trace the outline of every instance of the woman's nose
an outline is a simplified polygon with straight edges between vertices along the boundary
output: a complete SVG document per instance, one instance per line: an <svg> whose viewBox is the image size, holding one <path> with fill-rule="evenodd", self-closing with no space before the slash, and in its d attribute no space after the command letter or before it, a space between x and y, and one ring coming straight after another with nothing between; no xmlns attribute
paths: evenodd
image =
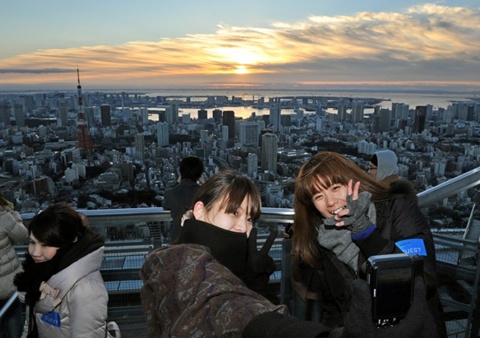
<svg viewBox="0 0 480 338"><path fill-rule="evenodd" d="M337 199L333 196L326 196L326 203L328 206L332 206L336 203Z"/></svg>
<svg viewBox="0 0 480 338"><path fill-rule="evenodd" d="M39 247L35 245L32 250L32 254L30 255L34 256L38 256L40 255L40 251Z"/></svg>
<svg viewBox="0 0 480 338"><path fill-rule="evenodd" d="M247 232L248 224L248 222L246 218L239 218L236 224L236 227L235 227L238 232L245 233Z"/></svg>

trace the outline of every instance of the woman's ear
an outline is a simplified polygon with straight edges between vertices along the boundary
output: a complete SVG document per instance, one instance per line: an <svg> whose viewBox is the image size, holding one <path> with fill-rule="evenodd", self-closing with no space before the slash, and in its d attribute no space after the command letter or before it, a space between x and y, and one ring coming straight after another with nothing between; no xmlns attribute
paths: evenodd
<svg viewBox="0 0 480 338"><path fill-rule="evenodd" d="M200 201L197 201L194 205L193 210L193 214L195 218L195 219L203 221L206 213L206 209L204 203Z"/></svg>

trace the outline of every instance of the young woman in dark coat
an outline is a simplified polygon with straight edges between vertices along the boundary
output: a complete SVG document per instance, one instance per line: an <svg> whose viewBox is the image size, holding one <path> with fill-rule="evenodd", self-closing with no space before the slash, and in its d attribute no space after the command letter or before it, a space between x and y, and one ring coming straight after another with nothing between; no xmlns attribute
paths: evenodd
<svg viewBox="0 0 480 338"><path fill-rule="evenodd" d="M428 225L417 204L409 185L384 186L379 183L346 157L334 152L320 152L303 164L296 178L295 191L295 211L292 241L293 257L317 269L317 285L311 286L320 293L323 307L322 323L317 325L270 313L259 316L250 322L244 332L244 338L269 337L288 337L288 330L292 334L308 327L304 336L296 333L295 337L391 337L446 337L445 324L441 317L442 311L437 292L437 280L433 237ZM403 253L421 255L423 262L423 274L415 279L414 298L406 317L393 326L377 328L373 323L369 288L362 275L366 260L374 255Z"/></svg>

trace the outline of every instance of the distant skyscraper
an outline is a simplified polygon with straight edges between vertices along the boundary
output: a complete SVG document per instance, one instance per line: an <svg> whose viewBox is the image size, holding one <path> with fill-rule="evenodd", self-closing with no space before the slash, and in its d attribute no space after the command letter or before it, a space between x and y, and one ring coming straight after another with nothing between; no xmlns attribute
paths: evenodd
<svg viewBox="0 0 480 338"><path fill-rule="evenodd" d="M235 115L234 111L223 111L222 122L223 125L228 126L228 139L232 139L231 140L235 139Z"/></svg>
<svg viewBox="0 0 480 338"><path fill-rule="evenodd" d="M390 109L382 108L379 107L381 106L375 106L375 111L373 115L373 124L374 132L382 133L383 132L389 132L390 130L391 117L391 113Z"/></svg>
<svg viewBox="0 0 480 338"><path fill-rule="evenodd" d="M426 124L426 120L427 108L426 106L416 106L415 111L415 115L413 129L413 133L417 133L419 134L423 132L425 128Z"/></svg>
<svg viewBox="0 0 480 338"><path fill-rule="evenodd" d="M135 158L140 161L144 161L145 159L145 142L144 135L140 134L136 134L138 135L135 135Z"/></svg>
<svg viewBox="0 0 480 338"><path fill-rule="evenodd" d="M199 122L201 120L207 120L208 112L206 109L202 109L198 110L198 118Z"/></svg>
<svg viewBox="0 0 480 338"><path fill-rule="evenodd" d="M214 109L212 112L213 118L214 119L216 123L221 123L222 121L222 110L218 109Z"/></svg>
<svg viewBox="0 0 480 338"><path fill-rule="evenodd" d="M67 126L68 122L68 113L67 102L65 98L59 98L57 103L58 111L58 117L57 124L64 127Z"/></svg>
<svg viewBox="0 0 480 338"><path fill-rule="evenodd" d="M317 132L321 132L323 127L323 117L318 117L317 115L315 122L316 122L315 131Z"/></svg>
<svg viewBox="0 0 480 338"><path fill-rule="evenodd" d="M102 104L100 107L101 121L102 128L103 127L111 126L111 109L110 105L106 104Z"/></svg>
<svg viewBox="0 0 480 338"><path fill-rule="evenodd" d="M248 176L254 178L257 176L258 172L258 158L257 154L253 153L248 153L247 158L247 172Z"/></svg>
<svg viewBox="0 0 480 338"><path fill-rule="evenodd" d="M25 117L22 103L18 102L15 102L14 105L14 111L15 121L17 126L21 127L25 126Z"/></svg>
<svg viewBox="0 0 480 338"><path fill-rule="evenodd" d="M166 122L171 125L177 123L179 114L179 103L177 102L171 102L169 106L169 107L166 108Z"/></svg>
<svg viewBox="0 0 480 338"><path fill-rule="evenodd" d="M4 127L6 127L10 126L10 119L11 109L9 104L7 101L3 101L1 102L0 103L0 124L3 124Z"/></svg>
<svg viewBox="0 0 480 338"><path fill-rule="evenodd" d="M242 145L258 147L259 141L259 136L260 132L258 123L254 122L244 122L240 124L239 133L239 141Z"/></svg>
<svg viewBox="0 0 480 338"><path fill-rule="evenodd" d="M352 104L352 122L355 123L359 122L363 122L364 116L364 102L360 100L354 100Z"/></svg>
<svg viewBox="0 0 480 338"><path fill-rule="evenodd" d="M142 124L148 124L149 121L148 116L149 115L148 108L144 107L143 107L139 109L140 119Z"/></svg>
<svg viewBox="0 0 480 338"><path fill-rule="evenodd" d="M337 101L337 121L343 122L347 120L347 113L346 115L347 107L347 103L348 103L346 99L345 99L342 98Z"/></svg>
<svg viewBox="0 0 480 338"><path fill-rule="evenodd" d="M169 131L168 124L165 122L161 122L157 124L157 145L160 147L167 146L169 143Z"/></svg>
<svg viewBox="0 0 480 338"><path fill-rule="evenodd" d="M277 160L278 144L278 140L276 135L271 133L267 133L262 136L262 147L261 152L262 156L261 161L261 165L262 171L271 171L276 174L277 170Z"/></svg>
<svg viewBox="0 0 480 338"><path fill-rule="evenodd" d="M221 132L222 140L227 141L228 141L229 137L229 127L225 125L220 126L222 127Z"/></svg>
<svg viewBox="0 0 480 338"><path fill-rule="evenodd" d="M277 131L275 132L281 131L281 109L279 105L277 104L272 104L270 107L270 125L273 131Z"/></svg>

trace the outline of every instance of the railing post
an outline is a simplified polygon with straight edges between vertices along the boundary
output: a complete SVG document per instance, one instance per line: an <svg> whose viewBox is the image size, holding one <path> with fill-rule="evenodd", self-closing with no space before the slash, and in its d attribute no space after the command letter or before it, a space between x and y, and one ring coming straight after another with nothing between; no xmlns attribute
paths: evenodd
<svg viewBox="0 0 480 338"><path fill-rule="evenodd" d="M290 239L283 239L282 244L282 259L281 263L282 267L281 281L280 290L280 300L281 304L286 304L290 309L291 305L292 294L291 275L291 243Z"/></svg>

